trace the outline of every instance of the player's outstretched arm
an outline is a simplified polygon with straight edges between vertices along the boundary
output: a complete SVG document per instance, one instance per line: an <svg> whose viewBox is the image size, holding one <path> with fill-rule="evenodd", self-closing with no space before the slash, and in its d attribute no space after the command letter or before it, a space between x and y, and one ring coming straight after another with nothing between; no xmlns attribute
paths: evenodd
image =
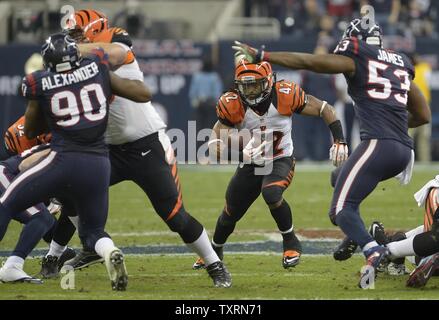
<svg viewBox="0 0 439 320"><path fill-rule="evenodd" d="M301 113L301 114L311 116L318 116L322 117L325 122L330 130L333 137L334 143L330 150L330 158L335 166L340 166L343 162L347 160L348 154L348 148L344 138L342 126L340 121L337 117L334 107L330 105L325 101L321 101L321 100L311 95L307 95L307 103Z"/></svg>
<svg viewBox="0 0 439 320"><path fill-rule="evenodd" d="M313 54L289 52L270 52L268 56L269 57L268 61L271 63L276 64L293 69L304 69L319 73L324 73L333 74L342 73L351 74L355 73L355 62L350 58L345 56L333 54Z"/></svg>
<svg viewBox="0 0 439 320"><path fill-rule="evenodd" d="M110 77L111 87L113 94L121 97L126 98L135 102L149 102L152 97L150 90L146 87L144 83L138 80L133 80L122 78L118 76L114 73L110 71Z"/></svg>
<svg viewBox="0 0 439 320"><path fill-rule="evenodd" d="M353 59L346 56L331 54L314 54L291 52L269 52L262 49L258 49L251 47L246 44L235 41L235 46L231 47L240 55L241 55L251 62L258 62L262 60L267 61L273 64L277 64L289 68L299 70L303 69L319 73L328 73L333 74L340 73L355 74L355 63Z"/></svg>
<svg viewBox="0 0 439 320"><path fill-rule="evenodd" d="M98 42L100 43L82 43L77 45L82 55L88 55L93 53L93 51L99 48L102 48L108 56L108 61L111 66L111 69L114 70L123 65L126 59L127 53L125 49L121 46L117 44L111 43L104 43Z"/></svg>
<svg viewBox="0 0 439 320"><path fill-rule="evenodd" d="M425 98L417 85L413 82L411 82L410 90L408 93L408 97L407 108L409 112L409 116L408 123L409 128L414 128L430 122L431 120L431 112Z"/></svg>
<svg viewBox="0 0 439 320"><path fill-rule="evenodd" d="M25 114L24 133L27 138L32 139L43 133L47 132L48 127L46 121L38 103L36 100L29 100Z"/></svg>

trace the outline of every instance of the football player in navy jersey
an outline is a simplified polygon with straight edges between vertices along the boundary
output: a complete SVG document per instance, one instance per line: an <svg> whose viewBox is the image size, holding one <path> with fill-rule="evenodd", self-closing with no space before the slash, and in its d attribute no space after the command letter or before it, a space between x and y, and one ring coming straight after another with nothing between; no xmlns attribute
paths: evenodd
<svg viewBox="0 0 439 320"><path fill-rule="evenodd" d="M203 258L208 273L216 287L230 287L232 283L231 274L212 248L206 231L202 224L185 209L177 165L170 139L165 132L166 125L160 117L151 103L138 103L116 96L111 103L108 126L106 133L106 141L109 145L111 169L110 186L125 181L132 181L140 187L150 200L155 211L168 226L170 230L177 233L189 248ZM86 53L98 46L103 48L111 60L109 64L119 66L115 73L124 78L143 81L143 74L135 57L130 36L125 30L115 27L108 28L107 18L97 10L86 9L75 12L76 25L67 31L77 40L81 52ZM57 276L59 263L57 259L65 248L73 235L73 229L69 219L65 219L58 224L48 253L43 261L41 273L52 277ZM93 247L86 247L75 257L64 264L79 270L101 261L101 257L95 253ZM124 59L120 59L118 53L122 50L125 54Z"/></svg>
<svg viewBox="0 0 439 320"><path fill-rule="evenodd" d="M113 93L134 101L147 102L151 97L149 90L139 81L133 81L121 78L109 71L107 57L103 50L97 49L89 57L82 57L74 40L64 33L58 33L49 37L41 49L46 70L34 72L23 79L22 88L23 95L29 100L25 115L25 135L30 139L44 132L50 131L52 135L49 154L35 165L18 175L10 184L0 199L0 225L7 226L0 229L2 238L11 219L16 218L18 213L49 198L55 197L63 203L76 207L79 214L79 235L83 244L95 248L96 252L104 258L113 290L126 290L128 279L123 254L115 245L104 229L108 211L108 191L110 175L110 167L107 147L104 141L104 134L107 125L109 103L113 97ZM28 277L23 270L25 256L16 256L12 255L6 262L0 271L0 279L5 282L13 282ZM32 228L28 228L28 234L32 233Z"/></svg>
<svg viewBox="0 0 439 320"><path fill-rule="evenodd" d="M407 132L409 127L416 127L429 122L431 114L425 99L419 89L412 81L414 77L414 69L410 61L405 55L382 48L382 30L377 24L367 24L367 20L356 19L351 21L333 54L318 55L292 52L267 52L262 49L258 50L237 41L234 49L252 61L263 60L293 69L305 69L320 73L343 73L348 84L348 91L354 102L355 113L360 123L361 142L341 169L335 187L330 212L330 219L334 224L339 226L346 235L361 247L366 258L366 264L375 269L388 254L387 248L380 246L367 231L359 214L359 205L375 188L379 182L409 171L412 158L413 143ZM369 276L370 268L362 268L360 284Z"/></svg>

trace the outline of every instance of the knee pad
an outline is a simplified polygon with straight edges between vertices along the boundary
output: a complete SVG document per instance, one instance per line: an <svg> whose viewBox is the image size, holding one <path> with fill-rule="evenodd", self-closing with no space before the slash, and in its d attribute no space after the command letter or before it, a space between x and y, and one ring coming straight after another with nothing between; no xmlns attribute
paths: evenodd
<svg viewBox="0 0 439 320"><path fill-rule="evenodd" d="M262 194L265 201L267 205L271 205L279 202L282 200L282 196L284 189L279 186L273 185L268 187L264 187L262 190Z"/></svg>

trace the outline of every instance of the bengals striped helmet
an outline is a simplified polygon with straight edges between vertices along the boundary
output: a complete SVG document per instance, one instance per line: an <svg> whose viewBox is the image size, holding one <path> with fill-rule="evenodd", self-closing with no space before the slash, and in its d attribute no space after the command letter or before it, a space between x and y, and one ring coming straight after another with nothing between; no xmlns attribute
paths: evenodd
<svg viewBox="0 0 439 320"><path fill-rule="evenodd" d="M75 12L75 25L69 29L75 31L82 30L84 38L90 42L94 42L93 41L96 35L107 29L108 29L108 20L106 16L102 13L92 9L86 9L80 10Z"/></svg>
<svg viewBox="0 0 439 320"><path fill-rule="evenodd" d="M265 61L255 64L244 60L240 60L235 69L235 85L242 99L250 106L255 106L265 101L270 96L274 82L274 77L271 65Z"/></svg>

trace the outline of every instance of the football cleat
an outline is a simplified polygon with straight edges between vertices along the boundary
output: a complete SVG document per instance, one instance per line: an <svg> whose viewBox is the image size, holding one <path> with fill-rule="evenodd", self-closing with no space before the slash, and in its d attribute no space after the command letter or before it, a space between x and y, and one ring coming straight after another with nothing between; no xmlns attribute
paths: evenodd
<svg viewBox="0 0 439 320"><path fill-rule="evenodd" d="M43 257L42 261L42 265L40 273L43 277L44 278L54 278L58 276L59 274L59 270L58 265L59 267L59 261L58 257L50 255Z"/></svg>
<svg viewBox="0 0 439 320"><path fill-rule="evenodd" d="M97 263L101 263L105 260L100 256L97 253L83 250L81 250L79 254L78 254L73 258L65 262L63 265L67 266L71 266L74 270L79 270L81 269Z"/></svg>
<svg viewBox="0 0 439 320"><path fill-rule="evenodd" d="M338 247L335 250L333 254L334 259L338 261L343 261L348 259L351 258L357 249L358 246L354 241L347 237L345 237Z"/></svg>
<svg viewBox="0 0 439 320"><path fill-rule="evenodd" d="M192 269L197 270L205 268L205 264L203 259L199 257L195 262L192 267Z"/></svg>
<svg viewBox="0 0 439 320"><path fill-rule="evenodd" d="M43 284L43 281L37 278L32 277L27 274L22 268L21 265L12 265L7 267L3 266L0 270L0 282L5 283L16 283L21 282L37 284Z"/></svg>
<svg viewBox="0 0 439 320"><path fill-rule="evenodd" d="M371 225L369 229L369 233L379 245L384 245L389 244L390 240L385 231L384 227L382 223L378 221L374 221Z"/></svg>
<svg viewBox="0 0 439 320"><path fill-rule="evenodd" d="M232 280L231 275L222 261L217 261L207 266L206 269L209 275L213 280L215 288L216 287L222 287L226 288L231 287L232 283Z"/></svg>
<svg viewBox="0 0 439 320"><path fill-rule="evenodd" d="M124 261L124 256L120 249L115 249L108 254L105 258L105 263L111 283L112 289L118 291L125 291L128 284L128 275Z"/></svg>
<svg viewBox="0 0 439 320"><path fill-rule="evenodd" d="M392 276L399 276L407 274L409 274L404 263L400 264L394 263L395 262L390 262L387 267L386 272L388 274Z"/></svg>
<svg viewBox="0 0 439 320"><path fill-rule="evenodd" d="M381 246L376 246L364 252L364 254L366 257L366 267L372 267L376 276L377 269L381 263L384 263L388 258L390 254L388 248ZM360 277L359 287L363 289L362 284L365 283L369 277L370 268L363 268L361 272Z"/></svg>
<svg viewBox="0 0 439 320"><path fill-rule="evenodd" d="M418 288L424 287L427 283L430 278L439 268L439 253L432 255L427 257L421 260L418 266L413 270L408 279L406 285L407 287Z"/></svg>
<svg viewBox="0 0 439 320"><path fill-rule="evenodd" d="M299 264L300 260L301 253L297 251L293 250L286 250L283 255L282 264L283 268L287 269L293 267L294 267Z"/></svg>
<svg viewBox="0 0 439 320"><path fill-rule="evenodd" d="M67 247L65 251L63 253L59 258L55 256L49 255L45 257L43 257L42 262L42 267L40 273L43 277L44 278L54 278L58 276L60 271L63 266L65 262L75 257L76 256L76 252L71 248Z"/></svg>
<svg viewBox="0 0 439 320"><path fill-rule="evenodd" d="M206 267L204 261L200 256L195 262L192 267L193 270L197 270L202 269ZM212 245L212 247L218 256L221 261L222 261L224 257L223 250L223 246L219 247Z"/></svg>

